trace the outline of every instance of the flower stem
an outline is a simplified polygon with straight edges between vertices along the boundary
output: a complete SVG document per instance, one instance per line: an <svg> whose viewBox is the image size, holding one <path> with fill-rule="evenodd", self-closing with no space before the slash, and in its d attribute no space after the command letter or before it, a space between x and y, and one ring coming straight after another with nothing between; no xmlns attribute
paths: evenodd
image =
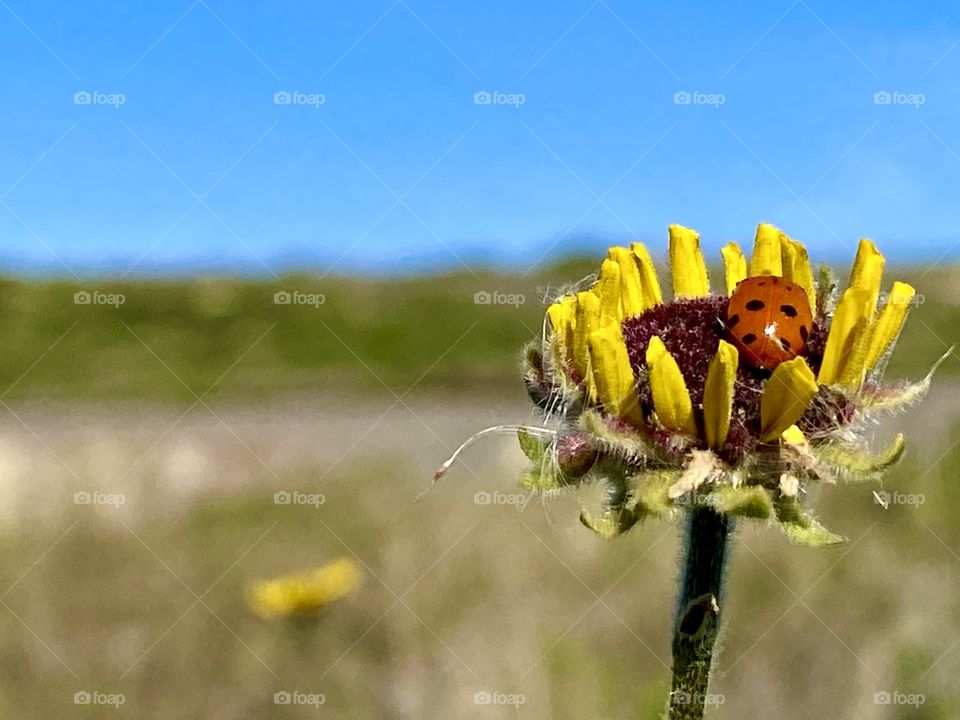
<svg viewBox="0 0 960 720"><path fill-rule="evenodd" d="M685 536L685 548L672 647L673 657L673 676L668 715L668 720L703 720L705 705L709 703L708 687L724 594L724 576L733 524L733 519L702 507L688 512Z"/></svg>

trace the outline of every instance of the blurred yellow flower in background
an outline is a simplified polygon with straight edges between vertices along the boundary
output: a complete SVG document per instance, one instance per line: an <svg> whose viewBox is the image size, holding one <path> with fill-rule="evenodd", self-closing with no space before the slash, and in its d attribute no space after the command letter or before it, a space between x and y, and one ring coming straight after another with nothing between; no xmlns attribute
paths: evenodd
<svg viewBox="0 0 960 720"><path fill-rule="evenodd" d="M257 582L250 589L248 602L252 610L261 618L268 619L309 616L320 612L330 604L344 597L358 586L362 577L359 567L350 558L341 558L313 570Z"/></svg>

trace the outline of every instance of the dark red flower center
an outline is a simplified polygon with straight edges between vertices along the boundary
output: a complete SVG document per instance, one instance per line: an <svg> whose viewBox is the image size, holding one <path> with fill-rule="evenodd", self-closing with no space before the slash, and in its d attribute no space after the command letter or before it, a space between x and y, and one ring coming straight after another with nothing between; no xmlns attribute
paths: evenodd
<svg viewBox="0 0 960 720"><path fill-rule="evenodd" d="M652 393L644 371L647 347L652 337L659 336L677 363L686 383L700 427L703 423L702 408L705 381L710 363L717 351L721 339L731 341L721 321L725 314L728 299L723 296L711 295L706 297L679 300L653 307L640 315L624 319L622 328L631 364L638 382L637 388L642 408L648 418L653 409ZM760 412L762 392L770 372L750 367L741 361L736 380L731 425L726 445L720 453L728 462L737 463L757 445L760 435ZM807 435L823 435L849 421L852 411L847 398L822 387L819 394L798 425ZM820 322L815 322L802 355L815 373L820 370L828 331Z"/></svg>

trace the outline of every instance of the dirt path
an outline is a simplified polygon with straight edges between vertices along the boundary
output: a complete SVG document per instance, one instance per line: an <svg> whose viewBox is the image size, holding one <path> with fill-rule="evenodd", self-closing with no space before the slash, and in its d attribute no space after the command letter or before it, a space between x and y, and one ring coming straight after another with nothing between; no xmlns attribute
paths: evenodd
<svg viewBox="0 0 960 720"><path fill-rule="evenodd" d="M356 468L371 469L384 462L408 468L411 488L427 484L434 469L465 438L486 426L535 420L524 397L492 398L424 396L397 401L391 394L353 398L331 395L251 404L185 408L137 406L39 405L14 406L0 417L0 492L6 500L0 506L0 518L41 517L59 512L61 501L72 502L76 492L124 495L122 511L132 518L142 511L175 511L199 498L256 487L283 488L292 481L313 489L351 477ZM883 434L902 428L907 432L914 452L933 457L943 453L957 418L960 383L940 382L923 405L890 423ZM508 439L491 439L466 454L464 468L451 474L451 479L481 472L509 478L524 462Z"/></svg>

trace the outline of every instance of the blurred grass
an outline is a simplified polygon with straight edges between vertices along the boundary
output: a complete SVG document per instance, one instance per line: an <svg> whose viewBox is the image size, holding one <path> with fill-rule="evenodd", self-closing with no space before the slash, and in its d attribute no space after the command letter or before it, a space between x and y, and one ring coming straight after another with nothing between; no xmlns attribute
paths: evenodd
<svg viewBox="0 0 960 720"><path fill-rule="evenodd" d="M527 507L475 505L476 490L510 489L514 475L488 456L470 459L481 480L462 468L420 503L411 500L424 486L430 460L415 452L404 458L381 452L317 485L323 465L281 471L286 487L324 491L327 502L318 508L274 505L270 485L241 494L215 493L178 515L125 523L112 510L67 505L54 523L25 525L1 536L0 570L5 620L0 628L0 715L31 720L53 717L220 718L455 718L657 719L668 691L669 644L678 533L674 523L652 520L615 542L602 542L575 520L586 493L550 499L548 516L535 501ZM742 522L730 570L727 628L714 692L725 698L711 720L752 717L953 720L960 712L957 636L960 565L949 549L960 547L955 511L938 494L960 471L960 453L954 451L936 471L923 478L924 463L914 457L893 472L887 487L928 494L925 505L884 510L871 500L869 487L828 488L818 506L828 526L852 537L847 546L817 551L790 546L774 529ZM314 624L264 623L242 601L251 581L309 567L338 556L356 557L363 565L364 582L354 594L329 608ZM124 693L126 704L118 710L73 705L77 690ZM922 708L874 705L873 693L894 690L925 695ZM524 694L521 708L477 706L472 697L478 690ZM274 705L276 691L323 693L327 702L320 708ZM421 429L408 437L414 445L428 435Z"/></svg>
<svg viewBox="0 0 960 720"><path fill-rule="evenodd" d="M517 383L516 365L521 345L538 335L542 323L545 291L589 275L594 262L571 260L526 275L457 273L407 279L339 278L300 274L273 280L227 278L43 281L9 278L0 280L0 291L5 311L0 317L0 334L4 339L4 358L0 366L0 387L14 386L5 397L12 401L36 397L189 401L206 391L243 357L210 394L265 396L293 391L332 389L358 390L381 389L381 381L400 395L409 388L483 388L491 392ZM915 281L926 301L914 313L890 370L893 376L917 374L930 366L956 338L960 321L959 270L947 268L927 273L891 270L887 274ZM274 294L280 290L323 294L325 302L317 307L274 304ZM124 295L121 306L74 304L74 294L82 291ZM526 300L520 306L475 304L475 292L522 294ZM960 373L958 363L947 363L945 374Z"/></svg>
<svg viewBox="0 0 960 720"><path fill-rule="evenodd" d="M657 718L665 697L678 532L666 522L650 523L615 542L603 543L579 525L576 514L596 488L527 507L475 505L474 491L514 491L523 458L509 439L479 447L423 502L413 503L437 465L467 434L487 425L530 417L516 368L521 346L541 330L543 290L589 275L595 262L573 260L527 276L461 273L393 280L290 275L278 281L219 277L171 280L0 280L3 401L17 410L0 435L0 488L6 495L0 566L0 717L301 718ZM819 551L791 547L772 529L743 523L731 568L727 625L715 691L727 698L713 718L960 718L957 596L960 592L960 467L957 362L950 361L926 404L895 424L909 433L911 452L884 484L889 490L925 495L925 504L882 511L871 499L872 486L825 488L815 505L827 526L853 539L848 546ZM264 623L249 612L242 601L250 582L354 553L364 563L365 584L308 628ZM888 376L917 378L960 336L960 270L943 268L930 272L890 269L886 275L912 281L923 295L888 370ZM128 497L122 511L74 505L72 492L97 488ZM321 509L276 506L271 495L279 487L327 495ZM73 705L75 691L123 692L128 702L118 710ZM522 692L529 700L520 708L476 706L474 691ZM218 415L199 407L176 428L181 413L154 403L189 403L212 387ZM875 691L924 693L922 708L876 706ZM324 693L322 709L274 705L274 692ZM320 307L274 304L276 291L324 294ZM79 291L124 294L120 307L74 304ZM474 304L481 291L526 295L518 307ZM392 397L381 381L399 395L415 386L421 397L381 418Z"/></svg>

